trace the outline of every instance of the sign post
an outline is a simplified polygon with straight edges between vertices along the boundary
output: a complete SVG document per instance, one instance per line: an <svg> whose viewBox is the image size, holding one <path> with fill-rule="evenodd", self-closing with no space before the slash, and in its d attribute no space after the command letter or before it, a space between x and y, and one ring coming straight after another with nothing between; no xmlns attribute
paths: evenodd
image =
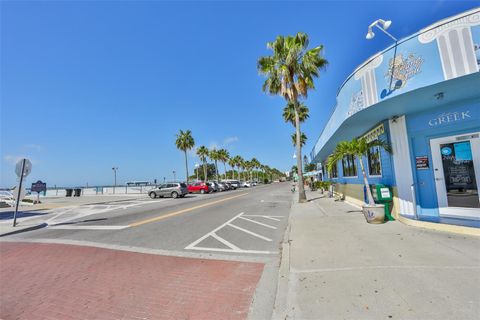
<svg viewBox="0 0 480 320"><path fill-rule="evenodd" d="M15 171L20 180L19 183L18 191L17 195L16 204L14 215L13 226L14 228L16 225L16 218L18 210L21 194L23 179L24 177L28 176L28 175L31 171L32 164L31 163L28 159L23 158L17 162Z"/></svg>
<svg viewBox="0 0 480 320"><path fill-rule="evenodd" d="M40 203L39 198L40 191L41 192L46 192L47 188L46 187L46 183L45 183L40 180L36 181L38 182L32 183L31 190L33 192L37 192L37 203Z"/></svg>

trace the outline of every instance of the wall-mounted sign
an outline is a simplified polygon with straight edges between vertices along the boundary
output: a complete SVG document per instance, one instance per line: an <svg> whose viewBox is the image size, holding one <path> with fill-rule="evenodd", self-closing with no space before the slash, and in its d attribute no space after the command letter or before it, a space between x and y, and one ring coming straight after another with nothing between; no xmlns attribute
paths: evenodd
<svg viewBox="0 0 480 320"><path fill-rule="evenodd" d="M448 124L454 122L465 120L471 118L470 111L468 110L466 111L456 112L451 112L443 113L434 118L429 120L428 123L430 127L435 127L444 124Z"/></svg>
<svg viewBox="0 0 480 320"><path fill-rule="evenodd" d="M417 156L416 159L416 169L418 170L422 170L429 169L429 161L428 156Z"/></svg>

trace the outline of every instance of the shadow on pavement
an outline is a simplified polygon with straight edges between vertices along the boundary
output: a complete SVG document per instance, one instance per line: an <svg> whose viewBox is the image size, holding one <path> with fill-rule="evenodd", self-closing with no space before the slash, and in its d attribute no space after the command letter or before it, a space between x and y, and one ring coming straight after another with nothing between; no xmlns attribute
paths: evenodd
<svg viewBox="0 0 480 320"><path fill-rule="evenodd" d="M17 215L17 219L20 218L30 217L35 216L39 216L48 214L48 212L40 211L29 211L25 212L21 211L18 211ZM13 219L14 213L14 211L9 211L5 212L1 212L0 215L0 220L6 220Z"/></svg>

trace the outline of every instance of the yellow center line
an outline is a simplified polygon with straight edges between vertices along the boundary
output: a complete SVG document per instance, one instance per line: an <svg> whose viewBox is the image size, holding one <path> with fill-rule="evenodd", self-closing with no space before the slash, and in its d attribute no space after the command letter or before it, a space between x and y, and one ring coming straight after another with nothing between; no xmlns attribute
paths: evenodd
<svg viewBox="0 0 480 320"><path fill-rule="evenodd" d="M196 206L169 213L167 214L144 220L143 220L129 224L129 227L135 227L149 223L154 222L168 218L177 215L194 210L209 206L226 201L236 198L244 196L248 194L248 192L242 194L230 197L225 198L218 200L206 203Z"/></svg>

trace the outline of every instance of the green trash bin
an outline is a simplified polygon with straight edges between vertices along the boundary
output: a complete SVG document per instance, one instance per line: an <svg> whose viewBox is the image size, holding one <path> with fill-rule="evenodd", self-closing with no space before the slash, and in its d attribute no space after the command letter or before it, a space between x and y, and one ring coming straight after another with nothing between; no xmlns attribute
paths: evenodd
<svg viewBox="0 0 480 320"><path fill-rule="evenodd" d="M376 185L375 186L376 202L385 205L385 221L391 221L395 220L392 216L390 212L390 209L393 203L393 193L391 187L383 185L384 184L378 184Z"/></svg>

